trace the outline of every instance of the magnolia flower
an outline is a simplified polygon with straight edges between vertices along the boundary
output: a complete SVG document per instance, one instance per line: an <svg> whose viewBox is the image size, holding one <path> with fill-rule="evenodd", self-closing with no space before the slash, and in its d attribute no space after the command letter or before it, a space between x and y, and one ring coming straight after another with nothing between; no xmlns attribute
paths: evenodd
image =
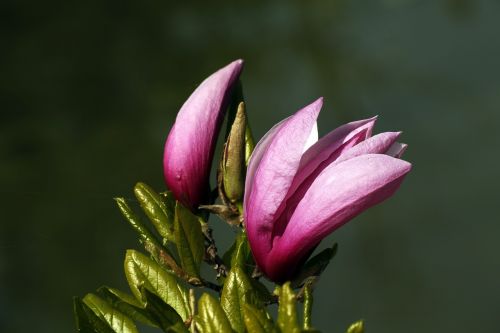
<svg viewBox="0 0 500 333"><path fill-rule="evenodd" d="M196 209L200 204L206 202L209 194L209 175L216 142L220 127L234 86L237 81L243 66L243 60L236 60L213 74L203 81L187 100L181 108L166 141L163 161L165 182L177 199L192 210Z"/></svg>
<svg viewBox="0 0 500 333"><path fill-rule="evenodd" d="M256 262L261 269L272 281L283 281L292 277L297 270L323 238L365 210L389 198L399 187L404 177L411 170L411 164L399 158L407 146L396 141L401 132L387 132L371 136L376 118L347 123L318 140L316 120L322 105L321 98L273 127L258 143L251 157L248 168L244 201L244 215L249 242Z"/></svg>

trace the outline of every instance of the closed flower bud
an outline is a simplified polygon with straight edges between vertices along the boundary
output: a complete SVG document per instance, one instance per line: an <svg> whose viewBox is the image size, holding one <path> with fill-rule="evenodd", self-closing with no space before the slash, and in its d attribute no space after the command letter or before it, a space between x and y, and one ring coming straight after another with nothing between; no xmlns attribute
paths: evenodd
<svg viewBox="0 0 500 333"><path fill-rule="evenodd" d="M226 197L234 204L241 203L243 197L245 180L244 178L246 166L245 165L245 157L246 141L245 139L247 127L247 120L245 112L245 107L243 101L238 105L238 109L227 140L224 149L222 168L223 178L223 186Z"/></svg>
<svg viewBox="0 0 500 333"><path fill-rule="evenodd" d="M243 60L237 60L219 70L203 81L191 95L181 108L166 141L163 162L165 182L177 199L192 210L196 210L200 204L207 203L210 191L209 186L209 176L216 142L221 124L234 86L237 81L243 66Z"/></svg>

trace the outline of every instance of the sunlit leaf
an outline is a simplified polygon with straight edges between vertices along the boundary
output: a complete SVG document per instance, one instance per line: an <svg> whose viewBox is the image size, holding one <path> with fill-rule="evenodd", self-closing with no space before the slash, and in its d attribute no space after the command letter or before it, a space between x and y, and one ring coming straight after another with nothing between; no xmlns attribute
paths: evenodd
<svg viewBox="0 0 500 333"><path fill-rule="evenodd" d="M135 231L139 234L142 243L150 243L159 248L161 247L161 244L155 236L151 232L147 227L143 225L143 224L133 211L124 198L114 198L122 214Z"/></svg>
<svg viewBox="0 0 500 333"><path fill-rule="evenodd" d="M160 235L165 239L174 242L173 230L174 216L173 211L169 210L159 194L146 184L139 182L134 188L134 193L139 202L140 205Z"/></svg>
<svg viewBox="0 0 500 333"><path fill-rule="evenodd" d="M209 294L205 292L200 298L198 302L198 316L196 317L196 321L198 330L202 333L231 333L232 331L231 325L227 317L218 300Z"/></svg>
<svg viewBox="0 0 500 333"><path fill-rule="evenodd" d="M304 292L303 309L303 328L307 330L312 329L312 317L311 319L312 311L313 297L312 292L312 288L310 284L306 284L304 288Z"/></svg>
<svg viewBox="0 0 500 333"><path fill-rule="evenodd" d="M107 323L111 328L113 332L120 333L139 333L133 321L125 315L113 307L108 303L99 297L93 294L87 294L83 299L83 303L89 307L99 318Z"/></svg>
<svg viewBox="0 0 500 333"><path fill-rule="evenodd" d="M240 267L236 266L230 270L223 287L221 298L221 305L230 321L233 330L239 333L245 331L245 327L243 319L243 304L248 303L247 301L249 293L252 289L252 285L250 279Z"/></svg>
<svg viewBox="0 0 500 333"><path fill-rule="evenodd" d="M347 333L363 333L364 331L364 324L362 320L360 320L350 325L347 331Z"/></svg>
<svg viewBox="0 0 500 333"><path fill-rule="evenodd" d="M243 304L243 313L244 323L246 328L248 332L263 333L279 333L278 329L275 325L267 312L263 309L259 309L249 304Z"/></svg>
<svg viewBox="0 0 500 333"><path fill-rule="evenodd" d="M76 320L76 328L79 333L114 333L110 326L98 316L79 298L75 297L73 300L75 320Z"/></svg>
<svg viewBox="0 0 500 333"><path fill-rule="evenodd" d="M190 313L188 294L187 289L181 284L177 280L175 276L165 270L154 261L146 256L134 250L128 250L125 259L125 272L128 283L134 296L144 304L145 302L139 288L143 286L157 295L166 303L174 308L184 321L189 317Z"/></svg>
<svg viewBox="0 0 500 333"><path fill-rule="evenodd" d="M148 312L153 317L155 321L162 330L167 331L169 328L178 324L182 324L179 326L184 329L184 332L188 332L180 315L176 312L174 308L167 304L159 297L144 287L141 287L142 298L146 301L145 308Z"/></svg>
<svg viewBox="0 0 500 333"><path fill-rule="evenodd" d="M228 269L235 266L239 266L241 268L249 275L251 274L255 264L254 264L252 255L246 235L243 231L237 234L235 241L228 251L223 255L223 260L226 264Z"/></svg>
<svg viewBox="0 0 500 333"><path fill-rule="evenodd" d="M175 211L174 234L178 252L183 270L190 276L195 277L199 277L200 266L202 261L205 249L204 246L204 239L201 228L200 222L197 216L193 214L186 208L179 203L177 203Z"/></svg>
<svg viewBox="0 0 500 333"><path fill-rule="evenodd" d="M147 310L143 306L135 297L131 295L116 289L104 286L97 290L98 295L109 303L115 308L127 316L136 321L138 321L151 326L158 326Z"/></svg>
<svg viewBox="0 0 500 333"><path fill-rule="evenodd" d="M296 298L290 286L290 282L286 282L283 286L279 288L279 302L277 323L282 333L293 333L300 332L297 319L296 302Z"/></svg>
<svg viewBox="0 0 500 333"><path fill-rule="evenodd" d="M114 198L122 214L135 231L139 234L140 240L145 249L156 261L177 274L181 275L180 268L177 263L172 254L167 247L163 246L156 236L152 234L148 228L142 224L139 218L135 214L131 208L123 198Z"/></svg>

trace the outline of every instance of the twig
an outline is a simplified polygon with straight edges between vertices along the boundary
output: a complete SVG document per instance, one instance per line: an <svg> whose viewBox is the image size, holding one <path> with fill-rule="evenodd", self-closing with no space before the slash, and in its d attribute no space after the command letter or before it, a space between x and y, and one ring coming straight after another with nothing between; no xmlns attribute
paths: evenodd
<svg viewBox="0 0 500 333"><path fill-rule="evenodd" d="M256 264L252 272L251 277L257 280L260 279L263 275L262 271L260 269Z"/></svg>
<svg viewBox="0 0 500 333"><path fill-rule="evenodd" d="M220 292L222 290L222 286L211 282L206 280L202 280L203 286L211 289L217 292Z"/></svg>
<svg viewBox="0 0 500 333"><path fill-rule="evenodd" d="M193 277L189 276L182 268L178 266L174 259L166 252L163 250L159 250L159 257L160 263L168 267L179 277L190 284L194 286L201 287L201 286L209 288L219 293L222 288L220 285L208 281L201 278Z"/></svg>
<svg viewBox="0 0 500 333"><path fill-rule="evenodd" d="M266 306L273 304L278 304L279 302L279 296L274 294L269 295L271 296L270 299L265 301L264 304Z"/></svg>
<svg viewBox="0 0 500 333"><path fill-rule="evenodd" d="M208 264L212 265L217 272L217 278L222 277L227 277L227 269L223 261L219 256L217 252L217 248L215 244L215 241L212 235L212 229L206 224L202 225L202 231L204 235L206 243L206 250L205 254L206 254L205 260Z"/></svg>

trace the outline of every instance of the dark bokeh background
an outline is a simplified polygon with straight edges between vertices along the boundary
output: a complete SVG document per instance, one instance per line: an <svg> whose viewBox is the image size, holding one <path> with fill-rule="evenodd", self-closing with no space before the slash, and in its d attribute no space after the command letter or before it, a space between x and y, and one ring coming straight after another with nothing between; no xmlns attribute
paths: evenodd
<svg viewBox="0 0 500 333"><path fill-rule="evenodd" d="M125 249L136 246L136 238L120 217L111 198L120 195L132 197L132 187L139 179L163 190L161 166L163 143L179 107L203 77L236 58L246 59L243 81L255 137L261 137L273 124L318 97L326 97L319 125L321 134L347 121L379 114L378 131L401 129L410 148L405 156L415 167L397 196L366 213L330 237L322 246L338 241L341 245L336 260L323 276L316 294L313 324L325 332L342 332L350 322L364 317L370 332L398 333L498 331L500 294L498 187L500 100L500 3L494 0L408 0L256 1L250 2L220 1L57 1L3 0L0 5L0 299L0 332L73 332L71 297L91 291L104 284L125 288L122 262ZM233 232L218 223L216 233L224 249Z"/></svg>

